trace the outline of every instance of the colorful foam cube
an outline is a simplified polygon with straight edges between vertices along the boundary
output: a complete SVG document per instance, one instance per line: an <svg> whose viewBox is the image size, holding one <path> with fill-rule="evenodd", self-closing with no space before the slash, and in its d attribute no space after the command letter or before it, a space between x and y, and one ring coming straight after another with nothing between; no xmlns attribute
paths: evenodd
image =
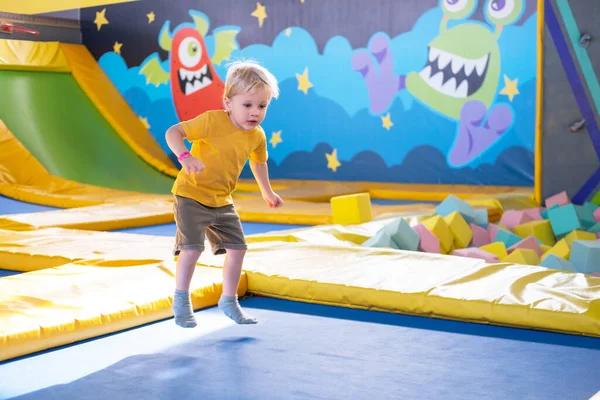
<svg viewBox="0 0 600 400"><path fill-rule="evenodd" d="M357 194L345 195L332 197L330 201L334 224L340 224L344 225L359 224L371 221L372 219L372 213L370 197L369 193L359 193Z"/></svg>
<svg viewBox="0 0 600 400"><path fill-rule="evenodd" d="M507 248L514 245L515 244L522 240L523 239L519 236L507 230L503 229L499 229L494 240L494 241L499 242L503 242Z"/></svg>
<svg viewBox="0 0 600 400"><path fill-rule="evenodd" d="M596 233L600 232L600 222L599 222L595 224L594 225L587 229L587 231L595 234Z"/></svg>
<svg viewBox="0 0 600 400"><path fill-rule="evenodd" d="M570 203L570 200L568 194L564 191L563 191L547 198L545 201L545 205L547 208L552 206L555 205L564 206Z"/></svg>
<svg viewBox="0 0 600 400"><path fill-rule="evenodd" d="M492 243L494 241L497 234L500 229L504 229L502 228L496 224L489 224L487 228L489 234L490 240Z"/></svg>
<svg viewBox="0 0 600 400"><path fill-rule="evenodd" d="M572 272L577 272L574 267L572 263L566 260L555 255L551 255L542 260L541 265L547 268L558 270L562 270Z"/></svg>
<svg viewBox="0 0 600 400"><path fill-rule="evenodd" d="M507 256L508 254L505 244L502 242L494 242L487 245L481 246L480 249L488 252L493 254L497 256L499 260L501 260Z"/></svg>
<svg viewBox="0 0 600 400"><path fill-rule="evenodd" d="M548 214L550 209L555 208L561 207L560 206L555 204L555 205L552 206L541 211L541 214L542 218L547 220L548 218Z"/></svg>
<svg viewBox="0 0 600 400"><path fill-rule="evenodd" d="M571 253L569 261L573 264L577 272L589 274L600 272L600 241L585 241L577 240L572 243L571 249Z"/></svg>
<svg viewBox="0 0 600 400"><path fill-rule="evenodd" d="M598 206L588 201L584 203L583 207L591 211L593 215L593 213L598 209Z"/></svg>
<svg viewBox="0 0 600 400"><path fill-rule="evenodd" d="M595 277L600 277L600 272L598 273L592 273L591 275Z"/></svg>
<svg viewBox="0 0 600 400"><path fill-rule="evenodd" d="M361 246L367 247L380 248L385 248L398 249L395 243L392 239L390 235L382 229L377 232L374 236L366 240Z"/></svg>
<svg viewBox="0 0 600 400"><path fill-rule="evenodd" d="M574 204L569 204L567 205L550 209L548 215L554 234L557 238L561 238L573 230L581 230L582 226L578 216Z"/></svg>
<svg viewBox="0 0 600 400"><path fill-rule="evenodd" d="M443 218L439 215L435 215L423 221L423 225L429 230L436 235L440 241L440 252L444 254L448 254L453 244L454 238L452 233L449 227Z"/></svg>
<svg viewBox="0 0 600 400"><path fill-rule="evenodd" d="M444 217L444 220L448 226L454 237L453 242L453 246L455 249L459 249L468 247L472 239L472 233L471 229L469 225L462 216L459 212L456 211Z"/></svg>
<svg viewBox="0 0 600 400"><path fill-rule="evenodd" d="M489 217L488 210L489 209L486 208L482 209L475 209L475 219L473 223L481 227L487 227L489 223Z"/></svg>
<svg viewBox="0 0 600 400"><path fill-rule="evenodd" d="M564 238L569 245L571 246L574 241L577 240L596 240L596 236L595 233L592 233L578 230L574 230L565 236Z"/></svg>
<svg viewBox="0 0 600 400"><path fill-rule="evenodd" d="M596 222L600 222L600 208L598 208L593 214L596 221Z"/></svg>
<svg viewBox="0 0 600 400"><path fill-rule="evenodd" d="M484 260L488 262L499 262L498 256L492 253L486 251L479 248L470 247L468 248L454 250L452 254L458 256L464 257L475 258Z"/></svg>
<svg viewBox="0 0 600 400"><path fill-rule="evenodd" d="M533 236L538 239L543 243L551 246L556 243L556 239L554 233L552 229L551 222L547 220L536 220L525 223L514 228L514 233L523 238L525 238L529 236Z"/></svg>
<svg viewBox="0 0 600 400"><path fill-rule="evenodd" d="M543 210L542 208L529 208L522 211L528 216L529 220L540 220L544 219L541 214Z"/></svg>
<svg viewBox="0 0 600 400"><path fill-rule="evenodd" d="M456 197L452 195L449 195L436 207L435 212L438 216L444 217L454 212L459 212L468 223L474 222L476 218L476 214L474 210L467 202Z"/></svg>
<svg viewBox="0 0 600 400"><path fill-rule="evenodd" d="M500 223L512 231L514 227L533 220L533 219L528 216L524 211L520 210L508 210L503 213L501 218Z"/></svg>
<svg viewBox="0 0 600 400"><path fill-rule="evenodd" d="M491 243L490 236L488 230L474 223L470 223L470 227L472 231L472 246L479 247Z"/></svg>
<svg viewBox="0 0 600 400"><path fill-rule="evenodd" d="M418 250L424 252L431 253L435 253L439 254L441 250L440 249L440 242L437 236L430 231L422 224L419 224L412 227L420 237Z"/></svg>
<svg viewBox="0 0 600 400"><path fill-rule="evenodd" d="M550 250L546 251L542 257L542 260L552 255L556 256L563 259L568 260L570 256L571 247L564 238L556 243Z"/></svg>
<svg viewBox="0 0 600 400"><path fill-rule="evenodd" d="M542 252L542 256L540 257L543 257L552 247L548 245L541 243L540 244L538 240L538 243Z"/></svg>
<svg viewBox="0 0 600 400"><path fill-rule="evenodd" d="M500 260L503 262L508 262L517 264L528 265L540 265L540 258L533 249L520 248L515 250L509 254L505 257Z"/></svg>
<svg viewBox="0 0 600 400"><path fill-rule="evenodd" d="M542 256L543 252L535 237L531 236L521 240L508 248L509 254L513 252L518 249L529 249L535 251L538 257Z"/></svg>
<svg viewBox="0 0 600 400"><path fill-rule="evenodd" d="M391 238L395 243L398 249L412 251L417 251L420 239L418 234L408 223L404 218L397 218L386 224L382 229L391 237Z"/></svg>
<svg viewBox="0 0 600 400"><path fill-rule="evenodd" d="M577 215L582 225L583 229L588 229L593 226L596 222L593 211L588 208L584 207L585 206L574 205Z"/></svg>

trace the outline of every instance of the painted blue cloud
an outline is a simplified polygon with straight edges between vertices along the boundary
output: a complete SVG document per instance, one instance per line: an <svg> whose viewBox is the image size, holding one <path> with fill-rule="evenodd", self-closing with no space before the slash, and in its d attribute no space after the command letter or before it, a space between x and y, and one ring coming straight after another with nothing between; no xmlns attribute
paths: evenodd
<svg viewBox="0 0 600 400"><path fill-rule="evenodd" d="M157 87L153 85L147 85L145 77L139 73L139 67L128 68L124 60L120 55L113 52L108 52L101 56L98 62L101 67L122 95L132 88L139 88L145 91L152 102L159 99L171 98L170 84L161 85ZM164 69L168 71L168 60L162 64Z"/></svg>

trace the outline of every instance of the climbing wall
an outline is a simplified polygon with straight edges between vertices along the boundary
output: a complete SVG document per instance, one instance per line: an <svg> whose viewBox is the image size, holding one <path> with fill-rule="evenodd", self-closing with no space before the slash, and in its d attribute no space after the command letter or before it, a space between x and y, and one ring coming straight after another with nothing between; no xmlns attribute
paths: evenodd
<svg viewBox="0 0 600 400"><path fill-rule="evenodd" d="M544 48L544 84L543 157L543 198L565 189L571 197L575 196L600 165L590 134L593 124L588 123L580 130L572 134L569 130L569 126L583 118L582 105L588 104L597 126L599 110L593 95L600 96L594 89L600 67L600 30L592 24L600 18L600 11L595 0L562 1L551 0L551 7L546 6L546 20ZM586 49L573 45L569 32L576 30L581 34L587 32L596 37L588 45ZM580 91L573 90L573 82L581 84ZM551 22L552 13L556 16L557 25ZM567 67L571 62L574 69Z"/></svg>

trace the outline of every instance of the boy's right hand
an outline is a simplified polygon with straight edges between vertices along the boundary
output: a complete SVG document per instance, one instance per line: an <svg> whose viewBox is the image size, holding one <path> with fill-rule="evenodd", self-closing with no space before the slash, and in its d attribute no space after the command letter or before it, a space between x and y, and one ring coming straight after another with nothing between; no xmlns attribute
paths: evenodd
<svg viewBox="0 0 600 400"><path fill-rule="evenodd" d="M192 156L189 156L181 161L182 166L188 174L194 174L201 173L205 168L205 167L202 161Z"/></svg>

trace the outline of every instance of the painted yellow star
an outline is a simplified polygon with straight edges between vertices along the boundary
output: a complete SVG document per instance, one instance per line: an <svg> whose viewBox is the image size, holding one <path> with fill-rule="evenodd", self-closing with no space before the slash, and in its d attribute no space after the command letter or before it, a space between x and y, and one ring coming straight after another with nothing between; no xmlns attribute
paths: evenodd
<svg viewBox="0 0 600 400"><path fill-rule="evenodd" d="M97 26L97 30L99 31L103 25L108 24L109 24L109 22L106 18L105 13L106 15L106 9L105 7L102 11L98 12L96 12L96 17L94 21L94 22Z"/></svg>
<svg viewBox="0 0 600 400"><path fill-rule="evenodd" d="M505 86L500 93L508 96L511 102L512 102L513 99L515 95L520 94L520 93L517 88L518 80L518 78L513 80L510 80L505 74L504 77Z"/></svg>
<svg viewBox="0 0 600 400"><path fill-rule="evenodd" d="M145 128L149 130L151 126L149 123L147 118L139 116L139 120L141 121Z"/></svg>
<svg viewBox="0 0 600 400"><path fill-rule="evenodd" d="M297 74L296 72L296 76L298 81L298 90L300 90L304 92L305 95L309 91L307 90L314 86L313 85L309 80L308 73L308 67L305 67L305 69L302 74Z"/></svg>
<svg viewBox="0 0 600 400"><path fill-rule="evenodd" d="M286 36L290 37L288 36L290 36L292 32L291 28L287 28L285 31Z"/></svg>
<svg viewBox="0 0 600 400"><path fill-rule="evenodd" d="M337 156L337 149L334 149L332 153L330 154L326 153L327 163L327 168L332 170L336 173L336 169L342 164L338 161Z"/></svg>
<svg viewBox="0 0 600 400"><path fill-rule="evenodd" d="M390 113L388 111L387 115L383 116L381 116L382 124L383 127L389 131L392 126L394 125L391 119Z"/></svg>
<svg viewBox="0 0 600 400"><path fill-rule="evenodd" d="M118 54L121 54L121 48L123 45L123 43L118 43L120 42L116 41L113 47L113 51Z"/></svg>
<svg viewBox="0 0 600 400"><path fill-rule="evenodd" d="M280 129L279 131L273 132L271 137L270 142L274 149L279 143L283 142L281 135L282 131Z"/></svg>
<svg viewBox="0 0 600 400"><path fill-rule="evenodd" d="M154 23L155 18L155 14L152 10L150 13L146 14L146 15L148 19L148 24L152 23L153 21Z"/></svg>
<svg viewBox="0 0 600 400"><path fill-rule="evenodd" d="M250 14L253 16L257 18L259 23L259 27L262 27L265 19L267 18L266 7L257 2L256 4L257 8Z"/></svg>

